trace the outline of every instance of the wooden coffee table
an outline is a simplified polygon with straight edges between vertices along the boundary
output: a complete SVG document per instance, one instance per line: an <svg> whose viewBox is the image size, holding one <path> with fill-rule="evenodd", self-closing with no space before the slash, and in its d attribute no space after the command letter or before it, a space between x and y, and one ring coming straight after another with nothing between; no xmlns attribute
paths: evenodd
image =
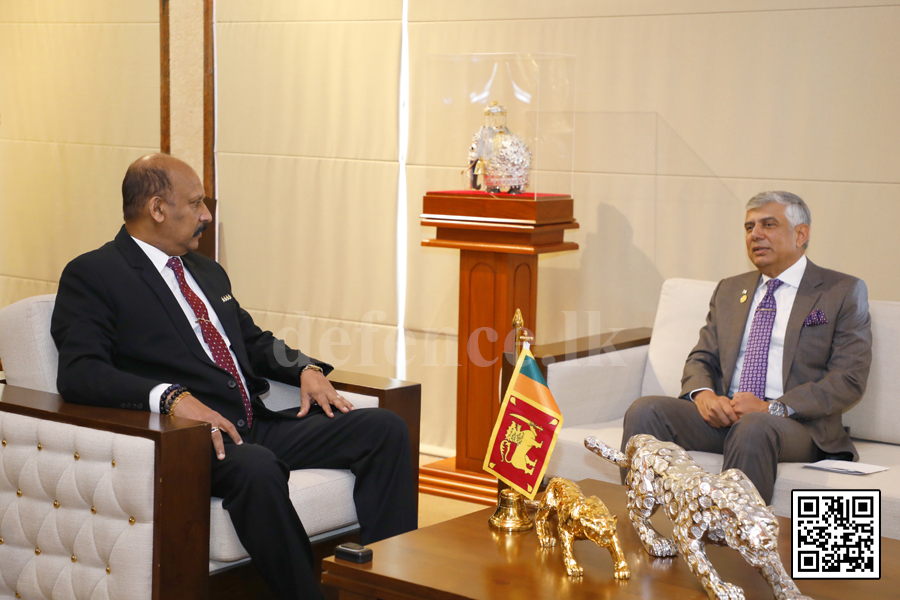
<svg viewBox="0 0 900 600"><path fill-rule="evenodd" d="M322 582L338 589L342 600L374 598L381 600L440 599L492 600L513 599L542 600L571 599L638 600L708 600L704 590L680 557L665 559L651 557L645 553L626 515L624 487L586 479L579 483L586 494L598 496L619 519L618 531L632 574L628 581L615 581L610 553L588 541L575 542L575 558L586 572L581 579L571 579L566 575L559 546L546 550L540 548L535 531L518 534L501 534L489 529L487 522L494 509L487 509L369 545L375 555L371 563L360 565L328 557L322 563ZM880 580L797 580L798 588L815 600L877 600L900 597L900 575L894 567L900 557L900 541L883 538L881 542L882 576ZM747 600L771 600L773 595L761 576L732 549L708 546L710 558L724 580L743 587ZM790 572L791 520L780 517L779 551L786 568ZM653 519L659 531L669 534L671 529L661 511Z"/></svg>

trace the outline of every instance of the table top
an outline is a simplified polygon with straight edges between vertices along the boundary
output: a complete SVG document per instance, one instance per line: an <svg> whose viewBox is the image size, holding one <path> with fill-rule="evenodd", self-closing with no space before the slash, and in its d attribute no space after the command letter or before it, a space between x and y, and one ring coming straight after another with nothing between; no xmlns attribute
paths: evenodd
<svg viewBox="0 0 900 600"><path fill-rule="evenodd" d="M707 595L681 557L661 559L649 556L642 548L625 510L625 490L622 486L589 480L578 482L585 494L598 496L618 518L618 533L632 574L630 580L618 581L613 578L613 565L609 552L586 540L575 542L575 559L586 571L581 579L572 579L566 573L559 544L551 549L541 549L535 531L516 534L505 534L490 530L487 522L494 509L487 509L372 544L373 562L360 565L328 557L323 562L323 582L357 594L388 600L406 598L488 600L515 599L602 598L612 600L652 599L707 600ZM801 591L815 600L896 599L900 594L900 574L891 567L900 556L900 541L883 538L881 542L882 575L880 580L795 580ZM771 600L774 596L765 581L735 550L707 545L708 556L724 580L742 587L747 600ZM789 574L791 537L790 519L780 518L779 552ZM660 510L652 519L659 532L669 535L672 528Z"/></svg>

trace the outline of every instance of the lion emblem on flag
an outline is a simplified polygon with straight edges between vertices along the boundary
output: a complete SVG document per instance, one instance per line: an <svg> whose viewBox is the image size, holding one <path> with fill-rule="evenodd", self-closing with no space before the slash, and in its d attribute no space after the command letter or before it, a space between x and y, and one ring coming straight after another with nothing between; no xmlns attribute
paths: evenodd
<svg viewBox="0 0 900 600"><path fill-rule="evenodd" d="M529 458L527 453L533 448L542 448L543 442L537 442L537 432L543 428L519 415L512 413L512 417L524 421L529 427L523 431L521 425L515 422L510 423L500 447L501 457L504 461L511 464L516 468L532 475L537 461Z"/></svg>

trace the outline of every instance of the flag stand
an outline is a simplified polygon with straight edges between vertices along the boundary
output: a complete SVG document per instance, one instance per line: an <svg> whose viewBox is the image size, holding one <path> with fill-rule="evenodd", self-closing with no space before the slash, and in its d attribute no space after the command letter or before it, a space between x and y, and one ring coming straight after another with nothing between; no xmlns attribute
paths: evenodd
<svg viewBox="0 0 900 600"><path fill-rule="evenodd" d="M498 490L498 505L494 513L489 520L489 526L493 529L508 533L529 531L533 526L533 521L526 511L524 495L510 488ZM524 322L521 312L517 307L512 323L516 331L515 340L515 348L517 360L525 342L533 341L533 337L528 335L524 327Z"/></svg>
<svg viewBox="0 0 900 600"><path fill-rule="evenodd" d="M490 528L507 533L529 531L533 526L533 521L526 511L524 495L510 488L499 491L498 496L498 505L496 510L489 520Z"/></svg>

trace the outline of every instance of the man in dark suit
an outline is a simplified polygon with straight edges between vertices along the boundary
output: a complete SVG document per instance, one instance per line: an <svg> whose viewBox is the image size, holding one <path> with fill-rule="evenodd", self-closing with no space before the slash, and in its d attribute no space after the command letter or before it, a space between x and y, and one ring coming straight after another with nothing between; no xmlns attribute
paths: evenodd
<svg viewBox="0 0 900 600"><path fill-rule="evenodd" d="M801 198L787 192L764 192L748 201L745 228L748 256L758 270L721 281L712 296L707 322L685 364L680 398L646 397L639 399L626 411L622 449L632 435L645 432L688 449L724 454L723 470L738 467L752 480L766 503L772 498L778 462L806 462L828 457L857 460L858 454L841 422L841 414L859 400L865 390L871 359L871 333L866 286L860 279L816 266L804 256L810 233L810 212Z"/></svg>
<svg viewBox="0 0 900 600"><path fill-rule="evenodd" d="M417 521L408 431L400 418L385 409L353 410L351 403L339 395L325 377L332 367L308 357L258 327L233 296L230 281L220 264L195 253L201 234L211 220L199 176L186 163L166 155L148 155L131 164L122 183L125 224L114 241L71 261L62 274L50 329L59 351L58 389L67 402L154 411L211 423L212 495L221 497L244 547L279 598L321 598L314 572L311 545L289 498L287 483L290 470L305 468L350 469L356 476L354 495L363 544L414 529ZM295 416L268 411L258 397L269 388L266 378L301 387L301 408Z"/></svg>

